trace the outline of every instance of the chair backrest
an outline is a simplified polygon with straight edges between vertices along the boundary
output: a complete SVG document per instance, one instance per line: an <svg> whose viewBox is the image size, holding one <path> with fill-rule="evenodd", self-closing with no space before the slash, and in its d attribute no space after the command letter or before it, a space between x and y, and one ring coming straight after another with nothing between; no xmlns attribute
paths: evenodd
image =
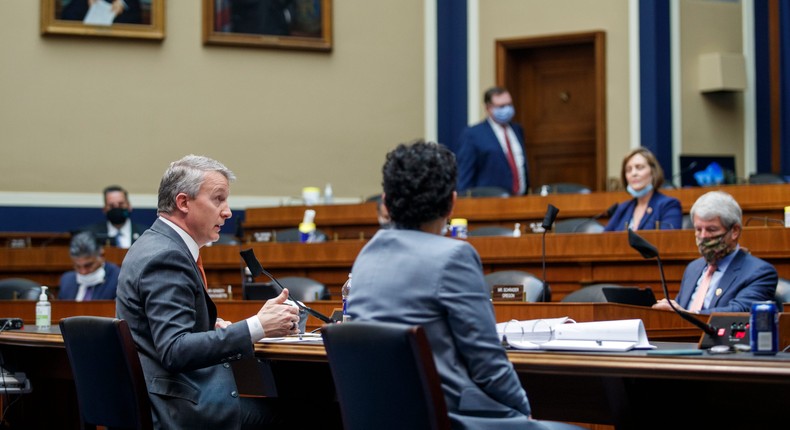
<svg viewBox="0 0 790 430"><path fill-rule="evenodd" d="M300 242L301 240L300 232L298 228L288 228L286 229L276 230L273 236L272 241L277 242ZM318 229L315 232L315 242L324 242L328 239L325 233Z"/></svg>
<svg viewBox="0 0 790 430"><path fill-rule="evenodd" d="M553 228L556 233L600 233L604 231L605 226L599 223L597 220L589 218L569 218L556 221Z"/></svg>
<svg viewBox="0 0 790 430"><path fill-rule="evenodd" d="M459 197L510 197L510 192L504 188L493 186L483 186L481 187L473 187L468 189L462 193L459 194Z"/></svg>
<svg viewBox="0 0 790 430"><path fill-rule="evenodd" d="M775 294L775 299L779 311L782 312L784 311L783 303L790 303L790 281L783 278L779 278Z"/></svg>
<svg viewBox="0 0 790 430"><path fill-rule="evenodd" d="M41 285L33 280L22 278L8 278L0 280L0 300L37 300L41 292Z"/></svg>
<svg viewBox="0 0 790 430"><path fill-rule="evenodd" d="M690 214L683 214L682 219L681 228L685 230L686 229L694 229L693 221L692 220Z"/></svg>
<svg viewBox="0 0 790 430"><path fill-rule="evenodd" d="M754 173L749 176L748 181L749 184L777 184L788 183L784 176L778 174L772 173Z"/></svg>
<svg viewBox="0 0 790 430"><path fill-rule="evenodd" d="M481 227L475 228L468 231L468 236L477 237L490 236L513 237L514 229L498 226L483 226Z"/></svg>
<svg viewBox="0 0 790 430"><path fill-rule="evenodd" d="M321 282L308 277L292 276L288 276L277 279L283 287L288 289L290 296L300 301L305 302L317 300L327 300L331 298L328 288ZM267 300L277 296L280 292L279 287L273 282L265 283L244 283L243 288L243 300Z"/></svg>
<svg viewBox="0 0 790 430"><path fill-rule="evenodd" d="M128 326L125 320L104 317L88 316L73 316L61 320L60 327L75 382L80 415L83 429L94 429L98 426L128 429L153 429L152 414L144 376L137 351Z"/></svg>
<svg viewBox="0 0 790 430"><path fill-rule="evenodd" d="M343 422L345 430L392 429L450 429L450 422L444 397L429 343L422 327L391 323L356 321L342 324L328 325L322 329L322 335L339 402Z"/></svg>
<svg viewBox="0 0 790 430"><path fill-rule="evenodd" d="M547 285L544 293L544 285L542 280L527 272L516 270L503 270L501 271L496 271L486 274L484 278L488 286L492 288L496 285L516 285L520 284L524 286L524 301L529 302L551 302L551 292Z"/></svg>
<svg viewBox="0 0 790 430"><path fill-rule="evenodd" d="M586 286L567 295L560 300L562 302L607 302L607 300L603 293L603 288L623 288L623 285L611 284L594 284Z"/></svg>
<svg viewBox="0 0 790 430"><path fill-rule="evenodd" d="M546 191L550 194L561 194L574 193L589 194L592 190L587 186L582 184L565 182L559 183L552 183L544 185L541 188L542 191L547 186Z"/></svg>

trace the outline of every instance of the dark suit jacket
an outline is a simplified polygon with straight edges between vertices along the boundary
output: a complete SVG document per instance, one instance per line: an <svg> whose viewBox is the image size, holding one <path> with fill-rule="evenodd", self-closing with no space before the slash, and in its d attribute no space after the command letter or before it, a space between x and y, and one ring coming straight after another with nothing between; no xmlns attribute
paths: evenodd
<svg viewBox="0 0 790 430"><path fill-rule="evenodd" d="M105 283L95 286L91 300L114 300L116 297L116 293L120 268L116 264L109 262L104 262L105 276ZM75 271L68 271L61 276L59 284L58 297L59 300L75 300L80 285L77 284Z"/></svg>
<svg viewBox="0 0 790 430"><path fill-rule="evenodd" d="M239 429L241 424L240 400L230 362L253 355L253 347L246 321L237 322L224 329L214 329L217 315L216 306L206 292L197 266L187 246L177 232L158 218L128 251L121 266L116 303L117 317L127 320L139 352L152 406L155 427L165 429L207 428L216 429Z"/></svg>
<svg viewBox="0 0 790 430"><path fill-rule="evenodd" d="M656 190L648 203L648 208L639 225L638 230L673 229L682 229L682 211L680 203L678 199L663 194ZM619 204L616 210L607 224L604 231L626 231L626 223L630 221L637 203L637 199L632 199Z"/></svg>
<svg viewBox="0 0 790 430"><path fill-rule="evenodd" d="M741 248L734 257L719 281L717 291L721 290L721 294L715 294L712 299L709 308L701 310L700 314L709 314L713 312L750 312L752 303L758 301L773 301L778 280L777 271L772 265L750 254ZM690 304L692 294L696 288L696 284L707 264L702 257L690 263L685 270L681 282L681 286L676 301L682 308L687 308Z"/></svg>
<svg viewBox="0 0 790 430"><path fill-rule="evenodd" d="M458 174L458 192L460 193L474 187L493 186L500 187L512 193L513 177L507 157L488 121L486 120L467 128L461 133L457 154ZM524 145L524 137L522 127L515 123L509 123L517 137L524 153L524 162L523 166L526 178L526 190L529 190L529 172L526 159L527 154Z"/></svg>
<svg viewBox="0 0 790 430"><path fill-rule="evenodd" d="M102 221L82 227L77 231L90 231L100 240L106 239L110 240L110 245L115 245L114 240L108 237L107 221ZM142 224L132 222L132 238L131 243L133 244L142 234L148 227Z"/></svg>

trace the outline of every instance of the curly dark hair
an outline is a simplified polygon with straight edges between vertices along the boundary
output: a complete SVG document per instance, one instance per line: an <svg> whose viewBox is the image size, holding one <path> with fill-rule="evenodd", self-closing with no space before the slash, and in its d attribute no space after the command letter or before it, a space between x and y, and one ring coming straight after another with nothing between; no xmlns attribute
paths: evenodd
<svg viewBox="0 0 790 430"><path fill-rule="evenodd" d="M382 170L383 176L383 188L385 195L385 203L392 221L396 228L407 229L419 229L422 224L448 215L452 209L453 193L456 188L457 168L454 154L443 145L422 140L417 140L407 144L399 144L395 149L388 153Z"/></svg>

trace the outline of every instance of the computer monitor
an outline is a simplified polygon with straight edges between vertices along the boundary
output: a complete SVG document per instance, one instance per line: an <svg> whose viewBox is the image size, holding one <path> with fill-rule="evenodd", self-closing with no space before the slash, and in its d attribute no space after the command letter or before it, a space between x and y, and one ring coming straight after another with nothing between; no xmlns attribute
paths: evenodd
<svg viewBox="0 0 790 430"><path fill-rule="evenodd" d="M735 155L680 155L680 169L681 187L688 187L727 184L733 184L737 183L737 179L735 167ZM714 162L721 168L722 180L721 184L709 183L700 183L695 176L698 172L704 172L698 176L703 175L706 170L711 169L715 170Z"/></svg>

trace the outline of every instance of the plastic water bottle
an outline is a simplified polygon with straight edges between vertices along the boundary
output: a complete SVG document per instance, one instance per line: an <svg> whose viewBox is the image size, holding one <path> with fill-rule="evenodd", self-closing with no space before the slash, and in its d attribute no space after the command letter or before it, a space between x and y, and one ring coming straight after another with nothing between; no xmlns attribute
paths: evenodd
<svg viewBox="0 0 790 430"><path fill-rule="evenodd" d="M342 312L343 318L342 322L348 322L351 318L348 312L348 297L350 293L351 287L352 274L349 272L348 278L342 287L341 291L342 299Z"/></svg>
<svg viewBox="0 0 790 430"><path fill-rule="evenodd" d="M332 187L330 183L325 184L324 193L324 203L327 204L332 204L333 202L333 192Z"/></svg>
<svg viewBox="0 0 790 430"><path fill-rule="evenodd" d="M311 243L315 241L316 230L316 226L314 222L315 214L316 214L315 210L307 209L304 214L303 221L299 224L300 240L301 243Z"/></svg>
<svg viewBox="0 0 790 430"><path fill-rule="evenodd" d="M39 330L49 330L51 323L51 304L48 300L46 292L48 288L47 286L41 286L41 292L39 298L39 300L36 304L36 325Z"/></svg>

